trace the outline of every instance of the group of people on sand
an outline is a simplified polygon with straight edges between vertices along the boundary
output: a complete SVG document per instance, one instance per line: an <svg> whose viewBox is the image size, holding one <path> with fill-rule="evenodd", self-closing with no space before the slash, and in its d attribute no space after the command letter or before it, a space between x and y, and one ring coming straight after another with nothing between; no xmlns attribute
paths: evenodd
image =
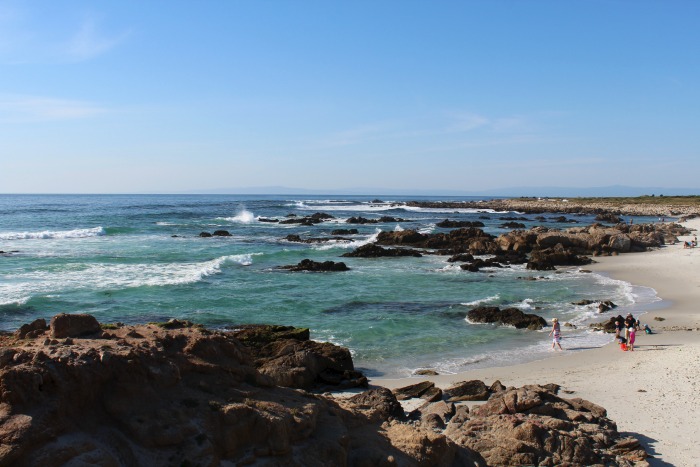
<svg viewBox="0 0 700 467"><path fill-rule="evenodd" d="M622 322L618 319L615 322L615 337L623 351L634 351L634 345L636 338L636 332L642 330L639 320L635 320L632 314L628 313L626 317ZM551 346L554 351L558 345L559 350L563 350L561 343L561 328L557 317L552 319L552 328L549 334L553 338ZM643 327L644 332L648 334L653 333L646 323Z"/></svg>
<svg viewBox="0 0 700 467"><path fill-rule="evenodd" d="M634 345L636 338L636 332L642 330L639 320L635 320L632 314L628 313L626 317L622 323L618 318L615 322L615 336L620 346L621 350L626 351L634 351ZM648 334L651 334L652 332L648 325L644 324L643 330Z"/></svg>
<svg viewBox="0 0 700 467"><path fill-rule="evenodd" d="M694 239L689 241L685 241L684 244L684 248L693 248L697 246L697 236L694 236Z"/></svg>

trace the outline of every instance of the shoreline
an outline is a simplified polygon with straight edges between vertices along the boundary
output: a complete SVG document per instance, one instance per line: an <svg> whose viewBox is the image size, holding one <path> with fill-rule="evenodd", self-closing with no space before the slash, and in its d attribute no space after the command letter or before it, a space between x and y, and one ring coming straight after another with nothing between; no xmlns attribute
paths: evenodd
<svg viewBox="0 0 700 467"><path fill-rule="evenodd" d="M679 243L648 252L625 254L613 257L595 257L596 262L586 268L638 286L651 287L669 306L645 312L642 320L655 331L652 335L638 333L634 352L622 352L615 343L576 353L554 352L549 358L510 366L470 370L457 374L393 379L371 378L370 384L392 389L429 380L444 389L456 382L479 379L489 385L497 379L507 386L555 383L561 385L565 397L580 397L605 407L610 418L616 422L620 431L637 437L651 456L648 460L651 466L674 466L693 465L697 457L696 439L700 439L700 430L694 416L700 412L700 401L695 398L700 386L700 377L697 373L697 362L700 358L700 284L698 269L700 262L700 247L684 250L682 241L690 239L693 235L679 237ZM691 229L700 230L700 219L696 218L682 223ZM561 343L566 346L566 329ZM656 317L665 318L657 322Z"/></svg>

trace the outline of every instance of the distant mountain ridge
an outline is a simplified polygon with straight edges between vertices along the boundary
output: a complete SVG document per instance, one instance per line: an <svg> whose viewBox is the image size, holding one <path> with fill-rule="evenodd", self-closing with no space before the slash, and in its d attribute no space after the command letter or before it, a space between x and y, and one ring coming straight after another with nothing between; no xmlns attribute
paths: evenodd
<svg viewBox="0 0 700 467"><path fill-rule="evenodd" d="M310 189L279 186L248 187L194 190L186 192L194 194L248 194L291 195L360 195L379 196L383 195L404 196L492 196L515 197L632 197L646 195L667 196L700 195L700 188L639 187L615 185L602 187L508 187L474 191L468 190L434 189L394 189L367 187L359 187L335 189Z"/></svg>

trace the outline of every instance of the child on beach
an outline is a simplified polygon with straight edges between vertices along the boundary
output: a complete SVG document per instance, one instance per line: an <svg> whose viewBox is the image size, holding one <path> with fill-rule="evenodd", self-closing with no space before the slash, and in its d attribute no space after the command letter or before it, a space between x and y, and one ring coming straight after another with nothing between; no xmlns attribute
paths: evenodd
<svg viewBox="0 0 700 467"><path fill-rule="evenodd" d="M560 343L561 336L560 331L560 326L557 318L552 319L553 324L552 325L552 329L548 335L553 336L552 349L555 350L555 345L558 345L559 349L563 350Z"/></svg>
<svg viewBox="0 0 700 467"><path fill-rule="evenodd" d="M627 330L629 331L628 346L628 350L633 352L634 348L635 336L635 327L631 327Z"/></svg>

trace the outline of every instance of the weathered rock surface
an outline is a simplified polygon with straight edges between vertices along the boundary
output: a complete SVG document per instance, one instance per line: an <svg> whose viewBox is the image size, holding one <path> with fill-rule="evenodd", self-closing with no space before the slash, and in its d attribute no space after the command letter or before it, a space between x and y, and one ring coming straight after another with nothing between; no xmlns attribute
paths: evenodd
<svg viewBox="0 0 700 467"><path fill-rule="evenodd" d="M384 248L373 243L370 243L359 247L353 251L342 255L342 257L362 257L366 258L389 257L422 257L421 253L415 250L408 248Z"/></svg>
<svg viewBox="0 0 700 467"><path fill-rule="evenodd" d="M113 325L105 332L57 340L46 338L46 325L36 321L22 332L0 335L0 466L46 466L87 465L110 466L147 465L385 466L596 465L644 466L646 454L634 438L622 438L602 408L581 399L562 400L549 389L538 386L506 389L495 385L487 389L491 398L473 412L437 398L419 408L419 418L408 419L392 391L379 387L348 398L334 398L283 385L297 385L297 376L308 371L317 374L303 383L325 387L322 375L328 368L353 372L349 351L336 346L310 341L307 329L278 326L241 326L232 331L210 331L186 321L172 320L168 323L135 326ZM435 387L424 383L416 393L429 393ZM281 367L278 378L270 369L276 362ZM307 367L287 365L290 361Z"/></svg>
<svg viewBox="0 0 700 467"><path fill-rule="evenodd" d="M525 328L533 330L538 330L547 325L546 321L542 317L532 314L527 314L517 308L507 308L502 310L498 307L481 306L473 309L467 313L467 317L471 322L480 323L498 323L506 325L511 325L519 329Z"/></svg>

